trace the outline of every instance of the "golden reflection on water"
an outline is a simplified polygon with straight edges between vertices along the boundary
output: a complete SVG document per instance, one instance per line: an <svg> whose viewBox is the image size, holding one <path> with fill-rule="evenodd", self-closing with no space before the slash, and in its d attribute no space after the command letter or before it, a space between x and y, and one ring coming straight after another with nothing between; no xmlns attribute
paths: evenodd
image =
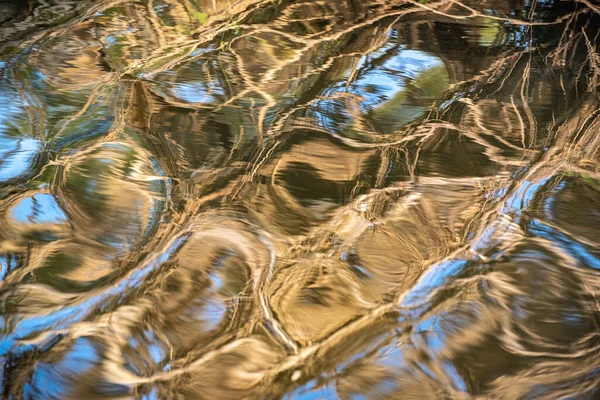
<svg viewBox="0 0 600 400"><path fill-rule="evenodd" d="M324 1L209 0L0 2L0 358L3 399L183 398L196 399L285 398L293 399L592 398L599 395L600 231L600 136L598 35L599 7L585 0L565 2L364 0Z"/></svg>

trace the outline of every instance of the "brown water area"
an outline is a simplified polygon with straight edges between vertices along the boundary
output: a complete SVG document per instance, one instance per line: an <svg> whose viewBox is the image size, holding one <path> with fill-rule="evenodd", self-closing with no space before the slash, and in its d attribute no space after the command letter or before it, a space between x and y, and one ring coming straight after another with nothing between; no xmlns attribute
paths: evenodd
<svg viewBox="0 0 600 400"><path fill-rule="evenodd" d="M600 399L600 2L583 0L0 0L0 399L351 399Z"/></svg>

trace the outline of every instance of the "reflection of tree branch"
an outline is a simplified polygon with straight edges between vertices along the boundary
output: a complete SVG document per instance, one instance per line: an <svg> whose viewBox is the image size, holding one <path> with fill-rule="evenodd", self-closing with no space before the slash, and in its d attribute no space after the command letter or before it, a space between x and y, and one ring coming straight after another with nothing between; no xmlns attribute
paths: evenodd
<svg viewBox="0 0 600 400"><path fill-rule="evenodd" d="M600 14L600 7L599 7L588 0L574 0L577 2L583 4L590 9L599 14Z"/></svg>
<svg viewBox="0 0 600 400"><path fill-rule="evenodd" d="M536 150L537 121L529 104L533 51L503 51L492 65L472 78L454 84L442 99L415 123L385 136L374 131L360 112L358 94L341 92L330 95L307 95L275 115L270 123L265 122L280 100L271 85L285 82L284 70L317 53L324 62L304 73L298 73L297 81L329 72L336 62L347 57L365 57L386 42L388 33L400 18L423 10L456 20L478 17L490 18L455 0L423 4L410 0L412 8L398 10L385 6L380 9L381 13L356 25L303 37L264 25L241 24L262 2L249 2L246 11L233 16L223 12L213 28L199 28L201 40L183 40L180 47L170 49L169 34L154 13L148 17L158 39L158 48L145 54L141 61L130 63L121 76L144 70L150 77L205 55L194 55L193 51L214 43L218 35L242 28L246 33L230 38L226 43L245 86L220 105L192 105L162 96L167 103L182 107L222 111L230 107L240 109L239 100L253 93L265 100L254 113L254 97L249 108L253 124L242 125L239 136L232 148L216 168L203 167L191 171L202 179L186 181L180 207L169 212L169 222L159 226L151 239L119 260L115 281L89 295L70 296L70 306L86 305L78 320L95 320L100 309L103 314L98 321L75 323L59 332L73 338L90 332L82 327L105 327L106 318L116 317L110 324L119 338L111 346L106 369L117 382L139 384L176 379L187 373L207 368L220 357L252 341L248 338L262 323L271 325L274 342L293 350L278 363L248 374L254 385L270 385L282 379L292 378L292 386L309 377L322 373L322 359L343 347L360 331L368 332L380 325L398 325L395 319L409 291L403 286L391 299L378 304L364 300L371 308L330 333L321 341L299 348L271 308L267 297L275 260L253 277L253 298L258 304L250 316L235 315L245 324L235 335L221 337L208 345L173 360L173 369L146 377L135 376L121 365L120 348L134 323L141 323L153 304L136 292L123 304L118 302L122 295L117 289L138 273L161 269L159 261L175 241L220 221L206 220L205 210L244 199L238 195L255 191L262 184L261 177L275 187L278 164L276 159L287 138L306 129L328 135L357 151L382 150L372 187L378 188L358 198L354 187L349 203L332 213L331 222L320 225L304 234L282 240L289 248L270 248L273 257L295 261L298 253L314 251L304 243L327 238L349 219L355 228L343 245L351 247L372 222L356 210L385 191L400 192L401 184L386 185L386 170L404 153L410 180L406 185L446 185L456 182L445 178L417 177L417 162L423 149L441 143L445 133L455 132L482 147L487 158L518 177L513 181L499 174L488 179L467 178L462 182L480 189L488 198L505 188L503 197L486 202L478 213L464 223L474 237L444 240L442 249L430 256L420 255L416 268L427 271L441 268L442 262L459 259L471 260L492 258L490 237L508 248L523 235L518 229L520 217L510 202L522 195L521 190L532 182L544 182L564 170L577 170L579 164L594 160L600 147L597 101L585 102L571 119L559 126L552 125L550 150ZM65 154L50 164L63 166L58 182L65 179L70 166L88 157L103 146L123 142L130 122L126 114L133 108L134 84L123 84L115 111L115 123L106 135L83 145L73 154ZM252 73L252 65L232 45L244 38L259 34L279 35L304 46L285 59L278 61L275 47L268 47L265 52L275 62L258 80ZM518 95L510 94L510 102L502 103L500 122L509 127L520 126L521 146L495 133L486 123L485 99L470 99L463 92L480 93L499 93L507 87L523 65L523 74L517 81ZM315 100L344 99L353 123L361 126L360 138L348 137L308 114ZM590 39L585 30L569 36L566 27L559 48L548 60L563 60L582 37L587 47L588 89L594 91L600 82L600 62L595 45L597 38ZM409 334L409 328L441 306L439 288L421 300L427 311L415 314L400 324L401 336ZM3 285L19 283L24 276L39 267L47 253L54 250L54 244L41 247L27 266L3 281ZM371 37L357 49L347 42L328 50L318 46L335 43L363 28L385 22L381 30L365 31ZM378 65L358 67L355 62L346 76L337 80L347 88ZM234 151L245 146L243 138L253 136L244 129L255 125L258 137L247 146L255 154L247 159L234 157ZM576 12L552 22L538 23L498 17L491 18L514 25L551 25L575 20ZM86 112L99 95L96 88L79 111L65 119L58 135L71 123ZM145 134L151 135L152 115L162 109L147 99L148 114L140 113ZM208 94L216 92L211 84L213 75L220 73L203 63L203 88ZM127 140L143 160L151 159L151 153L142 144ZM467 16L451 14L453 4L470 12ZM273 189L294 203L299 204L281 186ZM428 223L435 220L435 214L430 209L423 211ZM401 238L383 225L382 230L404 245ZM439 107L443 99L452 103L452 111ZM502 155L507 149L517 154L521 159ZM318 244L329 251L332 247L325 239ZM389 218L385 216L373 223L379 227ZM216 190L210 185L220 179L224 181ZM10 197L11 203L24 196ZM47 312L61 309L59 304ZM463 119L454 122L455 114ZM412 199L421 196L417 190ZM194 118L206 118L197 113Z"/></svg>
<svg viewBox="0 0 600 400"><path fill-rule="evenodd" d="M560 17L554 21L550 22L533 22L509 18L495 16L481 13L457 0L446 0L461 7L469 11L470 15L462 15L450 14L444 11L440 11L436 8L431 6L426 3L421 3L414 0L405 0L409 3L415 6L438 15L454 19L463 20L479 17L501 21L512 25L531 26L543 26L560 24L569 19L570 19L573 14L568 14ZM447 1L441 1L440 4L445 4Z"/></svg>

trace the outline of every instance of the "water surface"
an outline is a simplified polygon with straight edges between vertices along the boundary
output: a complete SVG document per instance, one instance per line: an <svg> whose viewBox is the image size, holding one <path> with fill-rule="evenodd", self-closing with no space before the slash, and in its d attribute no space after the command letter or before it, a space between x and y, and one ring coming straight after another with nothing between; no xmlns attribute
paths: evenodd
<svg viewBox="0 0 600 400"><path fill-rule="evenodd" d="M0 399L489 399L591 399L600 396L600 102L599 7L592 1L348 0L169 0L1 1L0 5Z"/></svg>

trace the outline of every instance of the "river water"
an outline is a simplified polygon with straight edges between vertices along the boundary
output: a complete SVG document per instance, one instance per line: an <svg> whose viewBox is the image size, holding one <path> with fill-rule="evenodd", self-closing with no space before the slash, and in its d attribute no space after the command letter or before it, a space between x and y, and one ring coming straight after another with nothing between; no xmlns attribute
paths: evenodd
<svg viewBox="0 0 600 400"><path fill-rule="evenodd" d="M0 399L591 399L600 397L600 54L600 7L594 1L513 0L129 0L0 1Z"/></svg>

